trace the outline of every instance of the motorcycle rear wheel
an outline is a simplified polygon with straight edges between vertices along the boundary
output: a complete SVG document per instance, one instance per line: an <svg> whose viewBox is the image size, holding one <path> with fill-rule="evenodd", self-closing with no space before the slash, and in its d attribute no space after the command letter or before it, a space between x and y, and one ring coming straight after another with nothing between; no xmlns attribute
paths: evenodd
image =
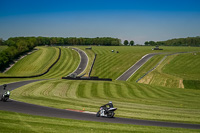
<svg viewBox="0 0 200 133"><path fill-rule="evenodd" d="M115 113L114 112L110 112L108 116L109 118L113 118Z"/></svg>
<svg viewBox="0 0 200 133"><path fill-rule="evenodd" d="M100 111L98 111L96 115L96 117L100 117Z"/></svg>

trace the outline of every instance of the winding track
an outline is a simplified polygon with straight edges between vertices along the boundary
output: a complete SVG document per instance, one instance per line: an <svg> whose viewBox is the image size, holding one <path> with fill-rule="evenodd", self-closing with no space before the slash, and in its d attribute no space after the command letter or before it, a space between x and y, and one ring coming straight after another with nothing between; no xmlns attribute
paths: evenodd
<svg viewBox="0 0 200 133"><path fill-rule="evenodd" d="M162 122L158 121L142 120L135 119L121 118L115 118L111 119L107 118L101 118L97 117L93 114L84 113L71 111L68 110L58 109L47 107L31 104L17 101L11 100L7 101L9 102L0 102L0 110L11 111L15 112L28 114L35 115L53 117L64 118L80 120L94 121L101 122L115 123L128 124L140 125L151 126L173 127L180 128L196 129L200 129L200 125L198 124L188 124L180 123ZM41 80L31 80L29 81L24 81L12 83L8 84L7 89L8 87L10 91L27 84L39 81ZM0 92L4 91L2 90L3 86L1 84L0 88ZM79 68L78 66L77 70Z"/></svg>
<svg viewBox="0 0 200 133"><path fill-rule="evenodd" d="M73 73L76 73L78 75L82 73L86 68L88 63L88 58L85 52L81 50L76 48L71 48L74 50L78 52L81 59L80 63L78 67Z"/></svg>

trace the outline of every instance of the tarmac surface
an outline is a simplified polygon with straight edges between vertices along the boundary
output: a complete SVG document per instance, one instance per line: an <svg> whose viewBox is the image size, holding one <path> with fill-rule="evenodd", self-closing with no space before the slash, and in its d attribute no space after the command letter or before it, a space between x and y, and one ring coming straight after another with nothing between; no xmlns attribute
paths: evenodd
<svg viewBox="0 0 200 133"><path fill-rule="evenodd" d="M191 124L181 123L165 122L157 121L145 120L122 118L114 117L116 118L108 118L96 117L96 115L92 113L88 113L73 111L48 107L31 104L17 101L10 99L6 102L4 102L0 101L0 110L15 112L28 114L33 115L43 116L52 117L63 118L81 120L92 121L101 122L112 123L131 124L138 125L153 126L170 127L179 128L196 129L200 129L200 124ZM7 84L7 90L11 91L22 86L35 82L42 81L40 80L31 80L27 81L23 81L11 83ZM86 59L87 55L83 52L78 51L81 57L81 61L79 66L75 72L80 73L84 70L84 66L87 66ZM141 61L144 62L148 60L149 57L150 59L153 55L147 55L142 59L146 59ZM0 93L2 94L4 90L2 85L0 85ZM80 65L83 63L85 65ZM80 71L79 67L80 68L82 69ZM11 94L12 96L12 91Z"/></svg>
<svg viewBox="0 0 200 133"><path fill-rule="evenodd" d="M158 53L154 53L152 54L148 54L144 56L137 62L126 71L120 76L116 79L118 80L120 80L124 81L128 80L138 69L150 59L155 55L159 54Z"/></svg>
<svg viewBox="0 0 200 133"><path fill-rule="evenodd" d="M76 73L78 75L82 73L86 68L88 63L88 58L85 52L76 48L72 48L72 49L77 51L79 53L81 61L80 62L79 66L78 67L73 73Z"/></svg>

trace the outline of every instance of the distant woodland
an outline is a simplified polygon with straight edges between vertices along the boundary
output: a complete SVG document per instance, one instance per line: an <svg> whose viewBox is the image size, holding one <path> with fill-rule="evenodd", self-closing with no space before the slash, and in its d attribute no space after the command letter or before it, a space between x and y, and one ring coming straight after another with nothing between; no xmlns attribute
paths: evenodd
<svg viewBox="0 0 200 133"><path fill-rule="evenodd" d="M156 42L152 41L146 41L145 44L147 46L157 46L155 45L162 46L200 46L200 36L196 36L198 37L194 37L180 38L172 39L165 41L160 41Z"/></svg>

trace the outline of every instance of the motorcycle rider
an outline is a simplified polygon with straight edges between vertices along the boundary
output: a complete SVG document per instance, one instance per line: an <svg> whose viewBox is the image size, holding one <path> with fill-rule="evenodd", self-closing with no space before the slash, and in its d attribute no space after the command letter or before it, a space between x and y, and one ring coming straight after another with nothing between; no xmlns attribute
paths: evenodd
<svg viewBox="0 0 200 133"><path fill-rule="evenodd" d="M110 100L110 102L102 106L101 106L99 110L96 114L97 117L106 117L113 118L115 114L114 111L118 109L116 108L114 108L112 103Z"/></svg>
<svg viewBox="0 0 200 133"><path fill-rule="evenodd" d="M7 84L4 84L3 87L3 92L0 97L0 102L2 100L4 95L6 94L10 95L10 91L6 91Z"/></svg>
<svg viewBox="0 0 200 133"><path fill-rule="evenodd" d="M106 107L109 106L109 108L113 108L113 105L111 100L109 103L105 105Z"/></svg>
<svg viewBox="0 0 200 133"><path fill-rule="evenodd" d="M113 105L111 100L110 102L104 105L103 107L105 111L105 114L107 114L109 108L113 108ZM107 106L108 106L108 107L107 108Z"/></svg>

